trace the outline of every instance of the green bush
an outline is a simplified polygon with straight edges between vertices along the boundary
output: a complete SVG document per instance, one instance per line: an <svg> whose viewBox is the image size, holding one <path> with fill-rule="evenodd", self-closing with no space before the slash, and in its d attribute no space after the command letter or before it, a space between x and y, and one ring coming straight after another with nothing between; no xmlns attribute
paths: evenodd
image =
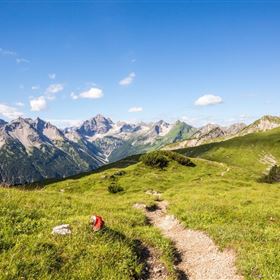
<svg viewBox="0 0 280 280"><path fill-rule="evenodd" d="M275 165L272 167L271 168L268 174L269 175L264 176L263 181L267 183L271 183L280 182L280 166Z"/></svg>
<svg viewBox="0 0 280 280"><path fill-rule="evenodd" d="M126 174L126 172L122 170L116 172L115 171L114 176L122 176Z"/></svg>
<svg viewBox="0 0 280 280"><path fill-rule="evenodd" d="M142 155L140 158L140 159L145 165L156 168L161 168L161 169L168 166L169 160L169 158L165 156L162 152L163 151L155 151Z"/></svg>
<svg viewBox="0 0 280 280"><path fill-rule="evenodd" d="M183 155L176 152L168 151L161 151L162 153L170 159L175 161L184 166L189 166L194 167L195 165L189 158Z"/></svg>
<svg viewBox="0 0 280 280"><path fill-rule="evenodd" d="M162 168L167 167L169 162L172 160L184 166L190 166L194 167L195 165L190 159L185 156L175 152L169 151L156 151L141 155L140 159L145 165L157 168Z"/></svg>
<svg viewBox="0 0 280 280"><path fill-rule="evenodd" d="M113 194L118 193L124 191L124 189L119 185L115 182L112 182L108 187L108 192Z"/></svg>

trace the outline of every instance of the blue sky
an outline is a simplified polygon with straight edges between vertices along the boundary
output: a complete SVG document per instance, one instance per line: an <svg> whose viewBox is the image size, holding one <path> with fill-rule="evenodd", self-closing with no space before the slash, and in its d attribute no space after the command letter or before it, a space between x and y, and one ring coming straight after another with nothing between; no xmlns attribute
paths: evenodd
<svg viewBox="0 0 280 280"><path fill-rule="evenodd" d="M62 126L76 123L100 113L115 120L150 121L162 119L172 122L179 118L197 126L210 122L228 124L242 120L249 122L265 114L279 115L280 102L280 3L275 1L238 1L234 2L214 1L193 3L186 1L144 1L114 1L54 2L32 1L23 3L10 1L10 3L0 3L0 118L8 120L20 115L33 118L38 116Z"/></svg>

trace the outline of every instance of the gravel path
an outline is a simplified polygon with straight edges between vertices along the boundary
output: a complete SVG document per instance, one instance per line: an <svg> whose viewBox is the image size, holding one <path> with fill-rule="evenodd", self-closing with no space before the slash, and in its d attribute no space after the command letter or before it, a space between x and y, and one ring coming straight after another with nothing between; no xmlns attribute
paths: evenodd
<svg viewBox="0 0 280 280"><path fill-rule="evenodd" d="M158 253L154 249L150 247L146 247L144 251L142 256L145 266L143 276L139 279L142 280L167 280L168 278L168 271L164 265L164 264L160 262L160 257Z"/></svg>
<svg viewBox="0 0 280 280"><path fill-rule="evenodd" d="M187 277L179 277L179 279L202 280L243 280L242 276L238 275L234 264L235 262L235 255L233 251L227 250L221 252L209 236L202 232L191 230L184 228L174 216L171 216L166 213L167 204L164 200L158 203L158 209L151 211L145 210L147 216L152 224L160 229L163 235L167 237L174 242L174 244L180 255L181 259L180 263L177 266L177 270L183 272ZM135 208L145 208L139 205Z"/></svg>

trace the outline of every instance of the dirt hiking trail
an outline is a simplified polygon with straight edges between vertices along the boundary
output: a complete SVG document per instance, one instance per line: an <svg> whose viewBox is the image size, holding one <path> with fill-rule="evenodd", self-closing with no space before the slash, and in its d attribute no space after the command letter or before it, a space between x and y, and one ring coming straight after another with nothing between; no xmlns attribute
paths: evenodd
<svg viewBox="0 0 280 280"><path fill-rule="evenodd" d="M144 204L137 204L133 207L140 209L143 209L151 224L160 229L163 235L173 241L176 249L180 255L180 262L176 265L177 271L181 271L185 276L178 279L201 280L243 280L242 276L238 275L235 265L235 256L234 252L230 250L220 251L209 236L202 232L184 228L175 217L167 214L167 210L168 202L162 201L157 203L157 209L148 210Z"/></svg>

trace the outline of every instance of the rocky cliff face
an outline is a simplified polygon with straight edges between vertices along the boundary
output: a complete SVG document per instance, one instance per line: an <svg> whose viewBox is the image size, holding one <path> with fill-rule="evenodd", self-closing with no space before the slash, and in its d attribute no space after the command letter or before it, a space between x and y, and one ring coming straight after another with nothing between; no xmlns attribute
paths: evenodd
<svg viewBox="0 0 280 280"><path fill-rule="evenodd" d="M98 134L104 134L108 132L112 127L113 123L110 118L106 118L100 114L96 116L95 117L85 121L78 129L79 133L85 136L92 136Z"/></svg>
<svg viewBox="0 0 280 280"><path fill-rule="evenodd" d="M67 139L62 132L54 126L39 119L34 120L19 118L5 125L0 128L0 181L4 184L10 185L23 184L38 181L49 178L60 178L76 174L94 169L104 164L105 160L103 154L99 152L97 148L95 150L84 147Z"/></svg>
<svg viewBox="0 0 280 280"><path fill-rule="evenodd" d="M226 129L226 135L229 136L234 135L232 136L236 135L242 131L246 126L246 124L242 123L237 123L235 124L234 124L230 126Z"/></svg>

